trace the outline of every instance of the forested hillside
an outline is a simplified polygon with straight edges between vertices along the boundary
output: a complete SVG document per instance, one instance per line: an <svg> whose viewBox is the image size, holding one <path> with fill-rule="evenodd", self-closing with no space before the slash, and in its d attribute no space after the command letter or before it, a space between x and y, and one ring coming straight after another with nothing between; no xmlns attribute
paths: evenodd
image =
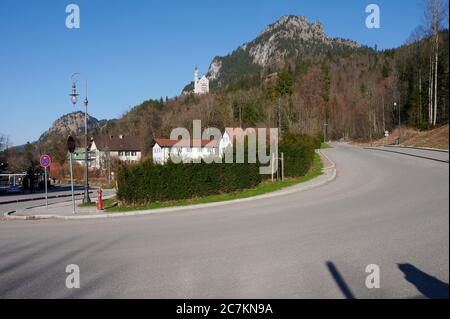
<svg viewBox="0 0 450 319"><path fill-rule="evenodd" d="M168 136L172 128L181 126L190 128L193 119L201 119L203 125L221 128L228 126L257 127L279 127L282 132L289 131L307 133L315 135L323 133L327 123L329 138L336 139L340 138L369 140L382 137L384 130L392 130L398 125L399 113L402 124L422 129L426 129L434 125L430 110L432 89L436 83L436 125L447 123L449 115L448 86L448 29L439 33L439 55L436 81L430 68L430 60L433 55L433 36L413 39L400 48L380 52L373 49L356 47L327 54L298 55L294 60L292 56L287 56L284 67L278 70L271 70L272 74L252 73L239 77L222 87L216 87L211 94L200 96L184 95L169 100L147 101L129 111L122 119L107 128L111 132L119 132L132 135L142 133L149 138L149 144L152 136ZM233 58L240 56L233 53Z"/></svg>

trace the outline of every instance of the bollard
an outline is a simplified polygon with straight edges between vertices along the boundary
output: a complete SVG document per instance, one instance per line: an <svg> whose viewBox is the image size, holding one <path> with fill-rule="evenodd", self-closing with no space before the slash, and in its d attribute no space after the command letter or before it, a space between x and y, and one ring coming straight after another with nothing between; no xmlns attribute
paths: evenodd
<svg viewBox="0 0 450 319"><path fill-rule="evenodd" d="M103 210L102 203L102 190L100 187L97 191L98 195L97 206L97 210Z"/></svg>

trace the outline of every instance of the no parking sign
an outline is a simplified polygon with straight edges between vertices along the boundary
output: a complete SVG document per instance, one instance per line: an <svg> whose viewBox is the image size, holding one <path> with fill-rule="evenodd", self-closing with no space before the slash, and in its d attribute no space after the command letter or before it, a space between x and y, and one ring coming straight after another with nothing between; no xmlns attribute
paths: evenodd
<svg viewBox="0 0 450 319"><path fill-rule="evenodd" d="M40 165L44 168L45 176L44 182L45 188L45 200L46 206L48 209L48 199L47 180L47 169L51 164L51 160L50 156L46 155L42 155L40 158Z"/></svg>
<svg viewBox="0 0 450 319"><path fill-rule="evenodd" d="M50 166L51 164L51 160L50 156L46 155L42 155L40 158L40 165L44 168L46 168Z"/></svg>

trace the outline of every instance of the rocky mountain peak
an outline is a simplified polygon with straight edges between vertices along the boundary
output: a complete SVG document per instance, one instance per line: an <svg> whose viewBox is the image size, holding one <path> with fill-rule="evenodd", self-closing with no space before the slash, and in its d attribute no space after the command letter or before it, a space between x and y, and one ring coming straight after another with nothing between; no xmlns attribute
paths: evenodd
<svg viewBox="0 0 450 319"><path fill-rule="evenodd" d="M302 32L306 33L311 30L316 33L324 35L323 28L320 22L317 22L311 25L306 18L302 16L288 15L284 15L286 16L281 17L278 21L272 24L267 27L260 33L259 37L263 36L266 34L271 34L275 32L279 32L283 30L288 31L289 30L291 34L294 33L302 33Z"/></svg>
<svg viewBox="0 0 450 319"><path fill-rule="evenodd" d="M46 139L50 135L54 134L67 135L71 133L80 134L84 131L84 113L80 111L76 111L62 116L57 120L53 124L49 129L40 136L39 140L41 141ZM91 116L88 114L87 120L89 128L93 128L98 126L100 122L96 118Z"/></svg>
<svg viewBox="0 0 450 319"><path fill-rule="evenodd" d="M359 48L359 44L353 41L339 38L334 38L330 37L325 34L323 25L319 22L309 22L304 16L289 15L285 15L275 22L267 26L256 38L249 42L244 44L228 55L223 57L215 57L210 65L207 77L217 87L223 87L232 82L238 80L241 76L246 75L265 74L268 70L273 71L280 70L295 62L300 57L311 56L325 54L333 54Z"/></svg>

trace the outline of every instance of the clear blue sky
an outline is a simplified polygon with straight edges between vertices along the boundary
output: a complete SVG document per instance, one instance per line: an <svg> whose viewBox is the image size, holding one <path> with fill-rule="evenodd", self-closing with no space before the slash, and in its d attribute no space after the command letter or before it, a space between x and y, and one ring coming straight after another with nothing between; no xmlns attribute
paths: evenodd
<svg viewBox="0 0 450 319"><path fill-rule="evenodd" d="M403 44L412 30L422 22L420 0L231 0L224 1L210 0L126 0L75 0L71 1L53 0L29 1L19 0L0 0L0 133L8 135L15 146L36 139L59 117L74 110L68 96L70 89L70 74L74 72L84 73L89 81L90 114L100 119L118 117L130 108L147 99L178 95L183 86L192 80L194 66L198 65L202 73L206 72L212 57L229 53L243 43L253 39L266 26L286 14L303 15L311 21L321 21L328 35L349 38L370 46L377 44L379 48L389 48ZM371 3L377 3L381 9L381 29L366 29L365 24L365 6ZM66 15L65 6L71 3L79 4L81 14L81 28L69 30L65 26Z"/></svg>

